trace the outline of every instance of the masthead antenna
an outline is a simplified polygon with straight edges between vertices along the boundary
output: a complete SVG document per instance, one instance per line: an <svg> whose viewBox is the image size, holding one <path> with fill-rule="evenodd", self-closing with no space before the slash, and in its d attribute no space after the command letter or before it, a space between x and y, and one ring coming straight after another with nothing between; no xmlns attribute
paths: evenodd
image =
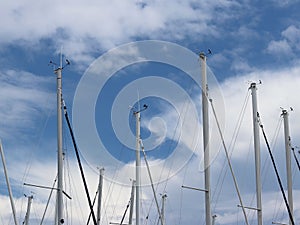
<svg viewBox="0 0 300 225"><path fill-rule="evenodd" d="M130 106L129 107L133 112L134 115L141 112L146 110L148 107L148 105L146 104L144 104L142 109L140 109L140 106L138 110L135 109L137 108Z"/></svg>
<svg viewBox="0 0 300 225"><path fill-rule="evenodd" d="M61 45L60 52L60 68L64 68L62 66L62 57L63 59L62 54L63 56L62 51L63 47Z"/></svg>
<svg viewBox="0 0 300 225"><path fill-rule="evenodd" d="M138 111L140 111L140 99L139 90L137 88L137 92L138 102Z"/></svg>
<svg viewBox="0 0 300 225"><path fill-rule="evenodd" d="M55 70L60 69L62 70L63 69L67 66L71 64L70 60L66 59L65 58L65 63L63 66L63 59L62 61L63 57L61 52L60 57L60 64L58 68L55 68L58 66L57 63L56 63L51 60L49 61L48 66L51 65L53 65L53 69Z"/></svg>

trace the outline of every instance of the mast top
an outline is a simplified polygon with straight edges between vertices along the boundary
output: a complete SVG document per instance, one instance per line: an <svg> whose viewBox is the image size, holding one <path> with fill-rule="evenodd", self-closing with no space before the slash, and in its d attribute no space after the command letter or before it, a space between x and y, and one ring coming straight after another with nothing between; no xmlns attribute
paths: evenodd
<svg viewBox="0 0 300 225"><path fill-rule="evenodd" d="M286 115L288 115L288 113L290 110L290 112L294 110L292 107L289 107L289 110L288 110L281 107L280 107L282 111L282 112L281 116Z"/></svg>
<svg viewBox="0 0 300 225"><path fill-rule="evenodd" d="M200 52L199 55L199 56L203 61L206 57L206 56L204 52Z"/></svg>
<svg viewBox="0 0 300 225"><path fill-rule="evenodd" d="M62 70L67 66L71 64L69 60L67 59L65 59L65 63L66 64L62 65L62 59L60 59L60 67L59 65L56 69L55 67L57 66L57 63L56 63L51 60L49 62L48 66L51 65L53 65L54 69L54 73L56 73L60 70Z"/></svg>
<svg viewBox="0 0 300 225"><path fill-rule="evenodd" d="M251 82L250 85L249 89L254 88L256 88L257 84L262 84L262 81L260 80L257 82Z"/></svg>
<svg viewBox="0 0 300 225"><path fill-rule="evenodd" d="M282 114L280 115L287 115L288 113L289 112L285 109L282 109Z"/></svg>
<svg viewBox="0 0 300 225"><path fill-rule="evenodd" d="M256 84L257 83L253 82L250 84L250 88L256 88Z"/></svg>
<svg viewBox="0 0 300 225"><path fill-rule="evenodd" d="M148 107L148 105L146 104L144 104L142 109L136 110L138 111L133 110L133 114L135 115L141 112L146 110Z"/></svg>
<svg viewBox="0 0 300 225"><path fill-rule="evenodd" d="M201 52L200 51L199 56L203 61L205 59L207 55L212 54L212 53L211 49L208 49L207 52L207 54L203 53L205 52Z"/></svg>

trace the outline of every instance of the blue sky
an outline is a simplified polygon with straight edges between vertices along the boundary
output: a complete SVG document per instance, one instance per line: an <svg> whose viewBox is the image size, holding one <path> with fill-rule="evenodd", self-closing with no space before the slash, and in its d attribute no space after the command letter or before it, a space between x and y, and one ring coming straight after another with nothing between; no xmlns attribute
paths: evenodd
<svg viewBox="0 0 300 225"><path fill-rule="evenodd" d="M285 163L283 147L283 127L280 107L286 108L293 107L294 111L290 113L290 130L293 146L300 146L300 125L298 90L300 83L300 18L299 14L300 4L299 0L235 1L213 1L176 0L171 2L166 0L136 1L35 1L0 1L0 44L0 135L5 153L20 222L25 217L26 199L22 195L34 192L32 221L37 221L41 217L49 192L22 186L23 182L51 186L56 174L56 81L52 66L47 65L50 60L59 63L59 53L62 47L64 58L71 60L71 65L63 70L63 93L82 155L90 189L94 194L98 183L97 167L105 167L106 181L104 189L105 198L103 224L120 220L130 195L130 179L134 177L134 152L128 145L135 145L134 134L135 121L129 106L137 107L136 99L141 95L141 105L146 104L150 107L142 113L142 136L159 193L167 193L167 224L204 223L204 194L181 189L182 184L203 188L201 114L200 91L197 78L193 80L189 73L200 71L200 65L197 60L192 62L188 71L157 61L148 61L141 58L147 54L135 44L129 45L137 41L156 40L153 49L149 48L149 55L153 54L182 63L188 63L183 55L167 55L170 46L186 51L188 55L211 49L213 54L208 56L210 93L223 125L224 134L228 147L232 139L239 115L248 92L249 82L262 80L263 84L258 86L259 108L266 131L274 149L275 157L282 179L285 185ZM238 203L231 178L224 165L224 152L220 145L213 118L211 113L211 127L212 163L212 212L217 215L216 224L244 224L240 208L235 207ZM232 153L232 161L245 204L255 206L254 154L252 148L251 98L246 108ZM265 225L273 221L287 223L287 216L264 143L261 136L263 173L263 214ZM68 131L64 123L64 148L68 157L65 161L67 182L66 191L72 192L74 199L70 204L74 224L85 223L88 211ZM0 224L13 224L3 173L1 169L0 198ZM142 194L142 214L143 224L147 222L145 218L150 212L148 224L156 224L157 214L152 203L153 195L147 185ZM97 81L106 79L104 73L114 66L130 60L137 60L110 75L102 89L92 84L82 88L90 72L95 72ZM299 173L292 158L294 178L294 210L296 223L300 222L300 204L295 200L300 198ZM93 90L99 91L95 101L90 103L94 108L83 114L85 108L78 104L78 99L89 101L94 94ZM251 210L249 216L252 225L256 223L255 215ZM143 183L150 183L143 169ZM99 140L104 144L97 150L95 145ZM93 140L93 128L100 139ZM113 59L104 57L114 53L118 56ZM51 221L54 217L49 213L46 220ZM89 127L89 120L95 123L94 127ZM87 124L83 130L77 130L83 124ZM124 46L132 46L124 51Z"/></svg>

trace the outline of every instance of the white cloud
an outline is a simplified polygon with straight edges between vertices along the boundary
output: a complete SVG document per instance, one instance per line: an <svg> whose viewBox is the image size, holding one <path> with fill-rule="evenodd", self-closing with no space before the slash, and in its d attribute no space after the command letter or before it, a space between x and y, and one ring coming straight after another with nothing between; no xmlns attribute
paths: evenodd
<svg viewBox="0 0 300 225"><path fill-rule="evenodd" d="M51 83L49 78L38 76L27 72L21 71L8 70L0 72L0 80L2 86L0 92L1 103L0 104L1 108L0 117L2 118L0 123L2 128L0 132L2 138L11 138L11 134L24 136L35 125L36 117L45 114L49 114L54 107L54 103L53 99L54 93L47 87ZM23 133L25 127L28 129L26 133Z"/></svg>
<svg viewBox="0 0 300 225"><path fill-rule="evenodd" d="M42 40L50 40L54 42L54 45L66 45L66 54L69 55L75 54L73 59L85 61L90 60L87 53L93 53L95 49L109 49L119 44L133 40L137 37L150 38L150 39L181 40L187 37L197 37L197 39L204 36L218 36L219 32L213 22L222 23L233 16L232 11L238 8L240 4L230 1L212 1L208 2L184 1L172 1L172 3L165 1L117 1L101 2L93 1L88 3L79 1L55 1L41 2L37 3L33 1L21 2L1 2L0 12L3 18L0 23L1 29L0 33L2 45L14 43L18 45L28 44L33 45ZM220 16L215 16L216 12ZM217 12L222 11L221 15Z"/></svg>
<svg viewBox="0 0 300 225"><path fill-rule="evenodd" d="M300 39L299 37L300 33L300 29L298 28L294 25L291 25L283 31L281 32L282 39L276 41L272 40L269 44L267 48L267 52L271 54L276 54L279 58L283 56L294 56L292 55L300 50Z"/></svg>
<svg viewBox="0 0 300 225"><path fill-rule="evenodd" d="M232 77L220 85L223 91L226 107L226 120L227 130L225 131L225 135L228 139L233 133L234 127L236 123L238 112L239 114L246 96L247 89L250 85L250 82L257 82L260 78L262 81L262 85L258 85L258 105L261 115L262 120L268 133L271 132L269 136L273 135L281 112L280 107L283 107L287 109L291 106L294 107L299 107L297 96L297 88L300 84L300 80L298 75L300 71L300 67L295 67L291 69L285 69L277 71L270 70L268 71L256 71L246 75L238 77ZM245 118L240 131L240 135L237 142L238 146L248 146L252 131L252 127L251 94L249 97L248 106L245 112ZM239 152L236 156L243 157L247 149L243 148L239 148ZM293 127L296 137L299 131L297 127ZM298 118L293 116L293 112L289 118L294 120ZM244 139L243 144L240 142ZM231 115L237 115L234 117ZM263 144L263 139L261 141Z"/></svg>
<svg viewBox="0 0 300 225"><path fill-rule="evenodd" d="M300 82L299 76L300 70L299 65L292 68L285 68L281 70L259 70L236 77L231 77L220 84L224 96L226 109L226 129L224 133L227 145L231 139L238 115L240 111L249 85L248 81L255 81L262 80L263 84L258 86L258 99L260 112L268 137L271 137L276 127L276 123L281 113L280 106L286 108L292 106L296 111L290 114L290 127L293 143L298 143L300 130L297 126L300 122L296 114L300 108L297 93ZM169 173L173 175L169 180L165 179L158 187L158 193L167 192L166 219L168 223L178 224L197 223L201 223L204 219L204 193L181 189L181 184L200 188L204 188L203 173L198 171L200 158L195 155L179 170L173 171L172 163L165 165L159 160L149 159L152 170L152 175L155 180L159 180L160 176L167 177ZM233 168L236 173L244 202L248 206L254 206L253 198L255 187L253 180L254 173L253 168L253 154L251 141L252 129L251 100L249 100L245 118L242 124L232 157ZM104 192L103 219L104 223L119 221L123 214L130 195L130 178L134 177L133 162L122 167L116 167L112 165L106 169ZM235 207L238 203L233 187L232 180L229 175L224 175L223 162L225 156L222 148L211 166L212 182L213 205L217 206L212 210L217 216L217 224L231 224L237 221L242 221L241 210ZM88 214L88 207L76 164L71 159L70 174L72 190L66 188L66 192L72 196L73 200L67 203L73 203L73 224L81 224L85 222ZM278 192L278 187L272 169L265 169L264 173L266 182L263 187L264 221L270 222L274 219L279 219L275 214L285 214L285 207L273 207L276 203L274 199L278 199L276 204L281 205L282 198ZM25 182L51 185L54 179L56 166L54 162L38 162L34 161ZM39 207L31 218L40 217L48 192L34 189L36 196L33 203L34 208ZM150 186L145 186L142 195L143 203L142 218L145 219L153 198ZM85 171L92 197L95 192L99 176L85 165ZM16 166L11 166L12 176L15 180L22 177L21 173L27 165L20 160ZM1 216L5 222L10 214L7 197L2 196L4 209L0 209ZM22 76L22 89L32 88L31 80L32 74ZM275 151L275 156L284 181L284 169L281 164L282 151ZM166 110L164 116L166 124L173 123L177 115ZM299 193L299 179L294 178L294 199L298 199ZM25 208L20 209L26 198L18 199L17 207L23 218ZM149 217L153 222L157 216L155 205L152 205ZM16 79L7 79L8 74L1 79L15 88L13 84L19 81ZM153 123L152 131L158 135L162 134L158 130L162 123ZM16 99L20 101L27 101L30 95L25 91L23 96L17 95ZM262 147L263 162L270 163L264 147ZM295 210L296 220L299 221L299 205L295 200ZM187 136L182 147L187 147L192 140L192 136ZM144 167L142 182L150 184ZM187 126L192 129L195 122L186 118ZM225 176L225 181L221 187L216 185L218 179L222 179ZM110 183L108 179L112 177L123 184ZM42 96L46 93L36 90L35 94ZM280 133L277 147L283 143ZM253 212L250 220L255 221L255 216ZM218 202L217 197L219 189L221 194ZM172 137L172 133L166 133L167 137ZM178 162L178 158L174 158L174 164ZM31 188L26 188L26 192L30 192ZM43 83L44 80L32 82ZM262 146L264 146L263 138L261 140ZM48 216L49 221L54 218ZM200 152L202 147L200 143Z"/></svg>
<svg viewBox="0 0 300 225"><path fill-rule="evenodd" d="M300 1L298 0L284 0L280 1L276 0L273 0L273 4L275 5L278 5L280 7L287 7L291 5L296 4Z"/></svg>
<svg viewBox="0 0 300 225"><path fill-rule="evenodd" d="M292 52L292 50L287 40L280 40L278 41L271 41L268 46L267 49L267 50L270 54L274 54L278 56L278 57L283 56L287 56L291 54Z"/></svg>
<svg viewBox="0 0 300 225"><path fill-rule="evenodd" d="M295 26L296 25L292 25L287 28L287 29L282 32L282 36L288 40L290 44L293 49L296 48L298 50L300 50L300 29Z"/></svg>

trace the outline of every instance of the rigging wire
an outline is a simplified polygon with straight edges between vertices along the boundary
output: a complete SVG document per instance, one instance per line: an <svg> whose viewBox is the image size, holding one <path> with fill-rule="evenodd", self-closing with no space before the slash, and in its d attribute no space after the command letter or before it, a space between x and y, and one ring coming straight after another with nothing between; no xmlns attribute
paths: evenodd
<svg viewBox="0 0 300 225"><path fill-rule="evenodd" d="M53 112L53 110L49 110L46 116L45 122L42 125L38 130L37 128L37 134L39 134L38 139L37 137L38 141L36 143L34 148L32 149L38 149L38 146L40 146L42 140L42 136L44 133L49 120L51 115ZM30 170L32 166L33 155L35 151L30 151L30 154L26 163L25 169L23 175L21 179L21 184L24 184L29 174ZM22 198L20 199L21 203L21 208L19 216L20 219L23 216L21 215L24 210L23 209L24 202L24 198ZM51 92L47 97L48 101L45 101L49 104L47 104L47 108L51 108L49 98L50 100ZM20 185L21 192L25 193L24 192L24 185ZM17 204L19 200L17 198L16 203Z"/></svg>
<svg viewBox="0 0 300 225"><path fill-rule="evenodd" d="M88 201L89 206L92 213L92 217L94 224L95 225L97 225L97 223L93 208L92 206L90 197L86 181L82 166L78 150L74 135L72 130L71 125L69 120L66 106L64 102L63 100L64 107L63 105L65 118L69 128L70 133L74 147L76 155L80 170L86 194Z"/></svg>
<svg viewBox="0 0 300 225"><path fill-rule="evenodd" d="M159 216L159 218L161 221L161 225L165 225L163 223L161 212L159 207L157 198L155 190L153 183L153 179L152 178L151 173L147 159L143 144L141 139L138 141L140 142L142 151L146 165L148 173L148 175L150 180L151 186L153 193L153 194L157 208Z"/></svg>
<svg viewBox="0 0 300 225"><path fill-rule="evenodd" d="M281 130L283 118L280 116L278 120L278 123L274 133L274 135L271 142L272 149L274 149L276 145L277 143L279 132ZM282 206L282 201L280 201L280 204L278 208L278 206L280 195L278 192L276 195L275 206L273 210L273 215L272 219L273 221L278 217L278 213L279 213ZM262 172L264 177L268 176L267 175L271 164L269 163L268 158L265 158L264 167L263 165ZM264 186L266 179L263 178L262 180L263 180L262 186ZM276 150L273 150L273 151L274 152Z"/></svg>
<svg viewBox="0 0 300 225"><path fill-rule="evenodd" d="M68 149L69 149L67 146L67 142L64 144L66 145L65 149L65 153L64 156L66 169L63 171L67 171L67 176L65 176L69 179L65 179L66 183L68 180L68 185L69 189L68 191L71 196L73 195L73 191L72 187L75 185L71 185L72 179L70 165L69 157L69 153ZM65 203L66 209L66 214L67 220L71 225L73 222L73 204L72 206L73 201L69 201ZM69 212L68 207L69 205L70 210ZM82 219L83 217L83 212L82 214ZM64 186L67 187L67 185ZM76 193L76 188L75 191Z"/></svg>
<svg viewBox="0 0 300 225"><path fill-rule="evenodd" d="M180 112L178 112L179 115L177 121L175 121L175 127L174 132L171 139L173 144L170 144L168 149L167 147L167 153L168 153L173 149L173 145L175 145L176 146L181 136L182 135L178 134L178 128L180 124L181 119L185 120L187 112L189 111L188 109L189 103L188 105L188 101L184 101L184 105L182 107ZM173 159L170 164L169 169L167 174L167 178L164 183L163 192L165 192L167 187L172 168L173 162L174 164L174 159ZM165 161L161 170L155 190L156 192L158 189L159 185L162 178L163 171L164 171L167 165L166 166L166 161ZM148 220L150 212L154 203L154 198L152 198L146 218L145 223L146 221L146 224L144 225L147 225L147 220ZM193 135L192 143L195 143L195 140L196 132L191 132L195 135ZM190 92L192 91L193 87L191 84L190 87L187 91ZM196 145L193 147L196 148L197 146L197 142Z"/></svg>
<svg viewBox="0 0 300 225"><path fill-rule="evenodd" d="M181 137L182 136L177 134L178 133L177 131L182 117L183 121L185 120L187 112L189 111L188 108L188 103L185 103L185 107L184 105L179 115L178 120L177 120L174 132L172 138L172 139L174 142L175 143L171 144L168 151L170 151L170 149L174 148L173 145L176 145ZM168 183L174 160L172 160L170 165L168 171L167 179L165 180L164 185L162 192L166 192L166 190ZM164 165L161 171L161 174L158 183L156 187L156 191L158 190L158 186L160 182L162 175L163 172L166 166L166 163L164 163ZM194 143L196 132L191 132L194 134L192 139L192 143ZM182 199L180 207L182 208ZM178 136L177 141L175 137L177 136L178 135ZM187 169L187 167L185 166L186 167L185 172ZM186 175L186 174L187 173L183 174ZM152 202L153 204L153 199ZM181 215L179 216L181 217ZM181 220L181 218L179 219ZM196 149L196 146L195 147ZM184 178L185 180L185 177ZM182 193L182 190L181 191ZM150 209L149 210L150 212Z"/></svg>
<svg viewBox="0 0 300 225"><path fill-rule="evenodd" d="M278 120L277 126L275 130L274 135L271 142L272 149L274 149L277 143L279 132L281 128L282 122L283 120L281 116L280 116ZM266 181L265 177L267 176L268 171L270 167L270 163L266 163L269 161L267 161L268 159L266 158L262 169L263 177L262 181L263 180L262 186L264 186L264 185ZM274 153L274 150L273 151Z"/></svg>
<svg viewBox="0 0 300 225"><path fill-rule="evenodd" d="M57 175L56 178L55 178L50 192L46 205L44 212L42 216L42 218L40 224L41 225L42 225L47 211L51 198L54 190L55 185L57 180Z"/></svg>
<svg viewBox="0 0 300 225"><path fill-rule="evenodd" d="M115 182L110 182L107 193L108 193L105 198L103 204L104 207L102 208L104 209L103 216L106 220L106 223L109 223L108 220L107 212L109 207L108 203L111 198L115 188ZM119 172L120 165L118 164L115 165L114 173L111 180L113 180L117 179ZM125 148L125 147L123 144L119 151L120 153L120 157L121 159ZM89 168L93 170L93 169L89 164L83 156L84 161L85 161ZM113 215L115 211L117 206L116 203L112 209L113 213L112 213ZM123 186L121 186L121 189L118 196L117 201L119 200ZM104 219L102 219L100 224L102 224L104 223ZM132 118L131 119L132 121ZM80 150L79 151L80 153Z"/></svg>
<svg viewBox="0 0 300 225"><path fill-rule="evenodd" d="M68 166L68 160L67 153L68 149L67 144L67 139L65 134L66 132L66 128L67 127L63 126L63 136L62 134L63 140L63 153L62 151L63 157L63 177L66 178L68 173L69 173ZM69 215L68 206L68 202L66 202L62 205L64 206L65 214L65 219L64 223L69 223ZM66 192L66 187L68 187L67 183L67 179L63 179L64 184L63 186ZM71 187L69 184L69 188ZM70 191L69 194L71 194ZM67 166L67 170L66 168Z"/></svg>
<svg viewBox="0 0 300 225"><path fill-rule="evenodd" d="M274 213L272 214L274 214L272 218L273 222L275 219L276 221L279 216L280 212L281 212L280 222L283 219L284 215L285 214L283 210L284 210L283 207L283 201L280 201L279 206L278 205L279 200L280 196L278 192L276 194L276 204L274 209Z"/></svg>
<svg viewBox="0 0 300 225"><path fill-rule="evenodd" d="M42 140L42 136L44 133L46 129L46 127L50 118L50 117L54 110L49 110L45 121L40 128L37 133L39 134L39 136L38 140L36 144L36 149L39 146ZM34 153L34 151L30 151L30 155L26 165L26 166L21 182L22 180L22 184L24 183L27 178L29 174L30 168L31 170L31 165L33 157L32 156ZM47 109L49 106L51 101L49 101L50 95L52 94L49 94L48 99L46 102L48 102Z"/></svg>
<svg viewBox="0 0 300 225"><path fill-rule="evenodd" d="M292 147L291 149L293 153L294 158L296 162L297 166L300 172L300 165L297 157L295 153L295 147ZM296 146L296 148L297 148L297 147Z"/></svg>
<svg viewBox="0 0 300 225"><path fill-rule="evenodd" d="M273 220L274 222L276 217L277 219L279 216L278 217L279 212L281 212L281 216L279 220L278 219L275 220L279 221L282 221L284 219L285 213L282 208L283 201L281 201L280 204L279 209L278 207L277 213L275 217L273 216ZM297 170L296 166L295 165L293 168L293 181L294 179L294 178L296 174ZM279 195L277 192L277 197L276 201L278 201L278 197Z"/></svg>
<svg viewBox="0 0 300 225"><path fill-rule="evenodd" d="M121 190L119 191L118 196L116 200L116 202L118 202L120 198L123 187L124 186L121 186ZM113 207L112 215L115 215L115 213L117 205L115 203L114 209Z"/></svg>
<svg viewBox="0 0 300 225"><path fill-rule="evenodd" d="M176 133L178 127L180 123L180 119L182 118L184 123L184 121L188 112L189 112L189 105L187 101L186 104L181 113L180 115L179 113L179 117L177 121L173 137L172 141L173 140L174 140L176 136L177 131ZM198 143L196 142L195 144L195 140L197 132L192 132L193 134L192 143L192 147L193 145L195 150L196 148ZM171 164L169 168L168 174L168 178L170 177L171 169L172 171L172 166L174 163L174 159L173 159ZM166 192L167 184L168 186L168 180L170 179L166 179L165 184L163 190L163 192ZM175 145L177 145L178 142L181 137L181 135L179 135L178 138L174 144ZM197 126L195 126L195 129L197 129Z"/></svg>
<svg viewBox="0 0 300 225"><path fill-rule="evenodd" d="M243 204L239 189L234 173L230 159L227 148L225 142L220 126L216 113L213 103L212 99L210 98L209 100L211 104L212 109L214 117L216 121L218 129L222 142L223 147L225 151L226 156L228 163L229 168L233 179L235 188L238 195L239 201L242 208L242 209L244 216L245 221L247 225L249 225L245 209L243 205Z"/></svg>
<svg viewBox="0 0 300 225"><path fill-rule="evenodd" d="M106 207L103 207L104 211L103 216L105 216L106 221L107 225L109 223L108 220L107 212L109 207L108 203L111 198L116 185L115 182L110 182L110 185L109 183L107 194L103 204ZM118 176L119 172L120 165L118 164L115 165L114 173L111 180L116 180ZM125 148L125 147L123 144L120 149L120 157L121 159ZM121 186L121 191L120 189L118 197L117 199L117 203L120 197L121 192L123 188L123 186ZM115 212L117 205L115 204L112 210ZM130 124L132 122L134 117L132 116L130 120ZM104 223L104 219L101 220L101 225Z"/></svg>
<svg viewBox="0 0 300 225"><path fill-rule="evenodd" d="M183 196L183 188L181 188L180 191L180 204L179 215L179 219L178 223L179 225L181 224L182 216L182 212ZM188 166L185 166L184 171L183 179L181 187L182 185L183 187L185 180L185 179L187 172Z"/></svg>
<svg viewBox="0 0 300 225"><path fill-rule="evenodd" d="M274 220L275 220L274 218L278 218L278 215L281 210L282 212L280 220L282 221L284 217L284 210L283 212L282 209L283 200L282 202L281 200L280 204L279 208L278 208L276 216L273 216L273 221ZM299 167L294 166L293 171L293 181L295 176L296 174L298 168L299 170ZM291 149L294 153L295 148L294 150L294 147L291 147ZM279 194L277 194L277 197L276 202L277 204ZM274 213L275 215L275 212Z"/></svg>
<svg viewBox="0 0 300 225"><path fill-rule="evenodd" d="M279 117L276 128L274 134L272 138L271 145L274 150L275 145L276 146L280 129L281 129L282 121L282 117ZM261 174L262 172L262 188L265 184L267 179L264 178L267 176L270 166L270 164L267 158L265 158L262 169ZM273 214L273 218L276 211L279 196L277 193L276 201ZM255 192L252 196L250 203L252 206L254 201L256 196ZM254 220L255 214L253 213L251 217L251 220Z"/></svg>
<svg viewBox="0 0 300 225"><path fill-rule="evenodd" d="M175 142L175 138L177 134L177 130L179 126L180 122L180 120L182 117L182 115L184 115L183 118L185 118L185 116L188 110L188 105L185 100L185 106L182 110L184 109L184 113L179 113L179 116L175 126L174 132L172 138L172 139L175 143L170 145L167 151L170 152L173 147L173 145L177 145L175 144L179 142L178 141L180 137L180 135L178 135L178 138ZM165 161L161 170L155 190L156 192L158 189L159 185L162 178L163 172L166 166L167 166ZM146 218L149 218L149 215L151 210L154 203L154 198L152 198ZM172 166L173 163L172 162L168 172L168 176L166 177L169 177L171 172ZM163 187L163 191L165 191L167 186L167 183L169 179L166 179L164 189Z"/></svg>
<svg viewBox="0 0 300 225"><path fill-rule="evenodd" d="M75 190L74 195L75 195L74 199L75 198L78 200L73 202L75 203L80 201L80 200L77 189L76 190L77 181L75 184L75 179L73 177L71 173L70 174L70 178L71 178L70 180L72 184L72 185L69 186L73 186ZM82 215L84 215L83 210L81 206L83 205L81 204L76 204L76 207L80 208L79 209L80 215L81 213L81 217L80 220L81 218L80 224L84 224L83 220L84 216Z"/></svg>
<svg viewBox="0 0 300 225"><path fill-rule="evenodd" d="M2 224L4 224L4 221L2 215L0 214L1 225Z"/></svg>
<svg viewBox="0 0 300 225"><path fill-rule="evenodd" d="M233 134L233 136L230 143L229 148L230 154L229 152L230 158L232 156L237 139L242 123L248 103L250 95L250 92L248 88L246 94L239 116ZM216 195L216 198L214 207L214 211L215 209L220 196L225 179L226 175L228 171L228 167L224 166L226 165L226 159L224 159L221 171L217 181L216 186L220 186L220 188L218 192L217 193L217 189L213 192L212 199L214 199ZM224 171L225 171L223 176L222 176L223 172ZM218 184L222 183L221 184L221 185Z"/></svg>
<svg viewBox="0 0 300 225"><path fill-rule="evenodd" d="M246 160L246 165L247 169L245 170L251 170L250 167L252 166L252 162L253 158L252 159L249 157L254 157L253 156L253 155L251 156L252 150L253 147L252 147L254 139L254 135L252 132L250 139L249 137L249 142L247 155ZM256 216L256 215L255 211L249 211L248 213L248 217L251 222L255 220ZM256 195L255 191L253 194L252 192L252 197L249 205L253 205L254 200L255 200ZM248 184L247 179L245 176L246 179L244 180L243 181L243 185ZM246 180L246 182L244 181Z"/></svg>
<svg viewBox="0 0 300 225"><path fill-rule="evenodd" d="M131 202L131 196L130 198L127 205L126 204L126 208L123 214L120 224L121 225L123 224L125 217L127 213L128 209L130 205L130 204L134 204Z"/></svg>
<svg viewBox="0 0 300 225"><path fill-rule="evenodd" d="M67 179L69 180L65 179L65 187L69 187L69 189L68 191L70 195L74 195L73 194L72 186L73 187L75 188L76 197L78 200L79 202L79 199L76 188L76 185L74 182L74 178L72 177L69 160L69 155L67 138L65 137L68 135L63 135L64 139L64 150L63 154L64 160L64 167L67 167L64 170L65 173L64 176L69 178ZM66 221L70 224L74 223L73 222L73 207L72 203L74 203L73 201L69 201L64 204L66 213ZM80 216L81 221L80 223L84 224L83 223L85 217L82 209L80 204L78 205L81 216L81 218ZM80 150L78 150L80 155L80 156L86 164L87 166L91 168L89 164L88 164L86 160L81 154ZM67 133L68 128L68 124L66 123L64 123L64 128L63 132L66 133ZM70 208L70 211L67 209ZM67 184L68 181L68 186Z"/></svg>
<svg viewBox="0 0 300 225"><path fill-rule="evenodd" d="M295 225L291 211L286 197L282 183L277 169L273 155L268 141L262 124L259 113L257 111L257 114L259 125L262 131L267 147L272 163L276 174L277 180L281 190L288 213L290 221L291 221L292 225Z"/></svg>
<svg viewBox="0 0 300 225"><path fill-rule="evenodd" d="M251 158L251 157L255 156L251 154L252 152L254 138L254 134L252 132L250 139L249 137L249 142L247 155L246 159L247 159L246 163L247 169L245 170L252 170L253 163L251 162L255 159ZM255 221L255 219L257 215L255 212L256 212L256 210L252 210L248 212L248 217L251 222ZM256 196L256 192L249 194L249 198L251 197L250 203L247 204L252 205L253 205ZM246 176L245 179L243 181L243 185L248 185L247 178Z"/></svg>
<svg viewBox="0 0 300 225"><path fill-rule="evenodd" d="M97 190L94 197L92 204L93 208L94 207L96 199L97 198L98 190ZM91 212L90 211L88 219L86 224L88 225L90 221L91 216Z"/></svg>
<svg viewBox="0 0 300 225"><path fill-rule="evenodd" d="M40 134L38 138L38 140L35 146L37 146L33 149L37 149L40 144L42 139L42 135L45 131L51 114L52 114L53 110L49 110L51 111L48 111L47 117L45 121L42 125L37 133ZM23 176L21 180L21 184L24 184L29 174L32 164L33 157L32 156L34 153L34 151L30 151L30 155L28 158L27 163L26 161L26 166L24 171ZM19 214L19 218L23 217L21 215L23 211L24 200L25 199L21 198L21 209ZM25 193L24 192L24 185L20 185L21 187L21 192ZM16 200L16 205L18 201L19 200ZM48 103L51 101L47 101ZM50 97L50 94L49 95Z"/></svg>

